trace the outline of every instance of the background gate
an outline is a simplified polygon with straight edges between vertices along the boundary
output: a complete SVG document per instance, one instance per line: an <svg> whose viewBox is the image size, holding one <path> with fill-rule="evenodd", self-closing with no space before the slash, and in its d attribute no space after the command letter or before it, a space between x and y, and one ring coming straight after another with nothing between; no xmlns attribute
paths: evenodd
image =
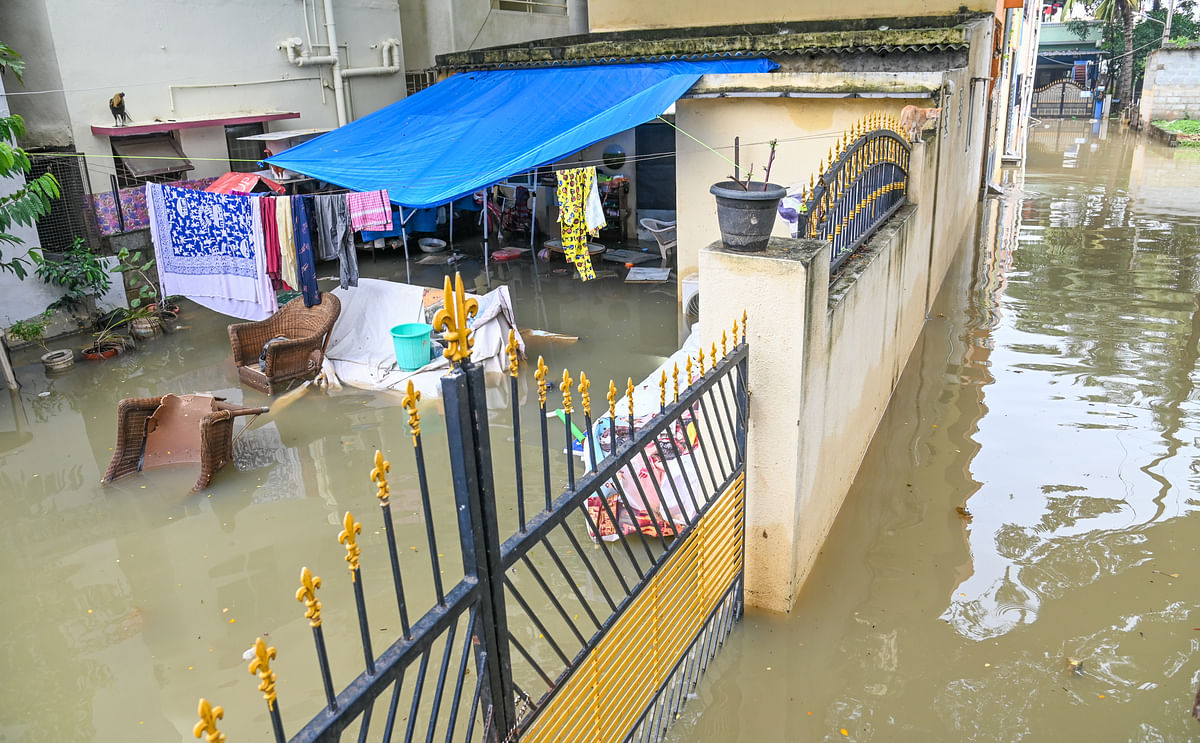
<svg viewBox="0 0 1200 743"><path fill-rule="evenodd" d="M386 539L401 632L376 656L367 620L357 539L364 526L348 511L338 534L353 585L363 657L363 672L336 694L317 595L322 579L303 567L297 596L311 627L325 704L290 741L333 741L348 732L360 740L413 740L658 740L672 721L741 614L748 359L744 323L706 350L680 356L652 390L626 382L625 398L618 403L616 383L608 382L608 410L593 421L589 379L563 372L560 384L562 435L552 435L547 424L549 371L540 357L534 372L539 403L540 482L526 490L518 399L517 343L510 335L509 360L515 482L498 490L494 482L483 369L471 361L468 321L478 310L457 276L454 288L446 278L445 307L433 320L447 342L452 369L441 381L464 577L445 588L430 497L449 498L444 486L430 490L413 385L402 402L408 412L434 591L433 604L413 621L403 573L414 568L406 551L403 571L393 526L388 478L391 465L377 451L372 471ZM287 741L272 664L278 653L259 636L249 667L267 704L275 741ZM223 709L202 698L194 735L220 743ZM567 488L558 494L551 490L550 462L562 443L566 443ZM517 511L516 531L502 542L497 508ZM586 453L577 478L572 446L581 438Z"/></svg>
<svg viewBox="0 0 1200 743"><path fill-rule="evenodd" d="M1093 110L1093 99L1089 96L1084 96L1085 89L1069 79L1064 79L1049 84L1035 90L1032 96L1031 115L1036 118L1068 118L1081 117L1090 118Z"/></svg>

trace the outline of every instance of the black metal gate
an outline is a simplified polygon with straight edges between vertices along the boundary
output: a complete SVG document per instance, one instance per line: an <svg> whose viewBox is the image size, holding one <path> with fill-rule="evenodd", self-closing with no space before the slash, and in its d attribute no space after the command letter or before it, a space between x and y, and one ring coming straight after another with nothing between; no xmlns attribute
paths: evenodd
<svg viewBox="0 0 1200 743"><path fill-rule="evenodd" d="M716 344L662 373L656 390L625 385L626 399L618 403L616 383L608 383L608 411L593 421L589 380L582 372L576 382L565 370L559 385L568 487L554 497L549 463L559 447L547 424L548 369L540 357L533 375L539 400L540 478L536 503L527 503L519 409L517 344L512 334L508 345L515 482L498 492L494 480L483 367L470 361L469 319L477 310L458 277L454 288L446 279L445 307L433 320L447 342L452 369L441 381L463 576L449 588L444 587L417 403L411 383L402 404L408 412L434 593L433 605L413 621L390 509L389 464L377 451L371 476L382 514L401 632L381 654L374 654L359 564L361 524L347 511L340 534L355 595L364 671L335 695L317 591L322 580L304 567L295 600L303 602L312 633L325 704L290 741L334 741L350 730L359 741L404 739L485 740L657 740L682 706L741 612L748 357L744 322ZM287 741L271 664L278 652L259 637L249 670L259 678L276 741ZM222 710L201 699L195 735L219 743ZM497 508L517 511L517 530L502 543ZM577 480L572 446L581 438L586 454ZM657 405L644 409L657 391Z"/></svg>
<svg viewBox="0 0 1200 743"><path fill-rule="evenodd" d="M1072 118L1083 117L1090 118L1093 110L1093 100L1084 88L1069 79L1061 79L1037 89L1032 93L1031 115L1036 118Z"/></svg>

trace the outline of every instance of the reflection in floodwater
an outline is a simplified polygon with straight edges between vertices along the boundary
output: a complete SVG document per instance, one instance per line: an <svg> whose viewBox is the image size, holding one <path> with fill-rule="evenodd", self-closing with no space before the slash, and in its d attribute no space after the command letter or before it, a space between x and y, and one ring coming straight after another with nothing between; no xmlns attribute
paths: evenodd
<svg viewBox="0 0 1200 743"><path fill-rule="evenodd" d="M0 651L5 673L0 686L0 741L191 741L197 700L201 695L226 708L221 730L232 740L261 740L270 730L265 707L241 656L260 634L278 649L280 708L287 730L294 733L324 703L308 624L295 597L301 566L323 576L324 625L335 683L340 689L362 670L353 595L337 535L346 509L363 523L362 573L377 650L398 636L399 622L374 486L368 477L377 447L391 459L391 506L400 550L416 555L426 544L409 432L398 394L352 390L267 398L238 384L226 329L229 319L188 304L178 323L187 328L150 342L140 350L100 364L80 362L66 375L47 379L33 351L16 356L20 393L0 396L0 586L4 586ZM625 285L615 273L584 285L552 270L537 278L523 265L493 265L491 279L509 285L520 326L580 337L576 343L527 341L533 358L542 353L553 369L585 370L597 383L643 377L679 345L675 293L671 286ZM274 408L239 437L234 458L202 493L191 493L197 470L188 464L141 473L104 487L98 483L114 447L116 406L120 398L206 391L237 403ZM422 425L444 581L453 584L461 567L442 416L437 399L422 401ZM497 379L489 394L497 483L512 482L508 382ZM432 607L433 588L426 555L418 555L404 582L410 607ZM404 280L404 263L386 254L360 265L365 276ZM413 282L441 288L446 267L416 265ZM524 374L521 380L522 419L536 422L537 398ZM488 291L487 278L473 261L458 265L474 291ZM539 462L536 438L527 436L526 462ZM566 483L565 465L555 456L555 483ZM517 517L502 506L501 527L508 529Z"/></svg>
<svg viewBox="0 0 1200 743"><path fill-rule="evenodd" d="M672 736L679 741L846 740L1189 740L1200 734L1190 712L1200 675L1200 541L1196 537L1200 464L1200 301L1200 154L1129 136L1120 128L1061 121L1031 130L1026 171L1008 173L1007 195L985 203L977 243L952 270L821 556L791 616L749 614Z"/></svg>

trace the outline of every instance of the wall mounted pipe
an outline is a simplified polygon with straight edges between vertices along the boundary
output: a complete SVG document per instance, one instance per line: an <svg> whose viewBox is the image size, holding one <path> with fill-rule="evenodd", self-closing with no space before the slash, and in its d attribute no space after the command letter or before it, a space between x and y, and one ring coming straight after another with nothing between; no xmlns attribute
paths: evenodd
<svg viewBox="0 0 1200 743"><path fill-rule="evenodd" d="M172 113L176 111L174 96L176 90L191 89L219 88L269 84L296 81L322 81L320 76L306 76L304 77L290 77L243 81L195 84L176 84L168 85L169 108Z"/></svg>

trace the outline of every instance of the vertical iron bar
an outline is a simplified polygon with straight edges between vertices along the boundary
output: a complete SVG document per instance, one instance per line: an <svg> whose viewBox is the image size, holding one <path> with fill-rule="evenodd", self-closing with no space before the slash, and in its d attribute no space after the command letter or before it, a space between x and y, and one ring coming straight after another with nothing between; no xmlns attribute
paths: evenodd
<svg viewBox="0 0 1200 743"><path fill-rule="evenodd" d="M323 635L322 627L319 625L312 628L323 686L327 702L327 706L330 711L336 711L338 707L332 681L327 651Z"/></svg>
<svg viewBox="0 0 1200 743"><path fill-rule="evenodd" d="M458 622L456 621L450 625L446 634L445 648L441 665L439 671L432 708L430 714L426 743L432 743L436 731L438 720L438 715L443 694L451 656L454 649L453 643L457 628Z"/></svg>
<svg viewBox="0 0 1200 743"><path fill-rule="evenodd" d="M564 525L564 530L574 549L578 553L586 568L613 612L617 610L616 604L611 597L607 588L601 579L598 573L592 564L591 560L586 557L578 541L570 528ZM590 516L585 505L582 509L586 518L591 521ZM605 554L611 561L611 555L608 554L608 550L604 549Z"/></svg>
<svg viewBox="0 0 1200 743"><path fill-rule="evenodd" d="M591 461L591 471L597 469L598 465L598 459L593 440L592 421L590 414L585 412L585 439L584 444L587 448L587 456L584 461L586 462Z"/></svg>
<svg viewBox="0 0 1200 743"><path fill-rule="evenodd" d="M568 410L564 410L564 422L566 445L566 455L568 475L568 489L574 492L575 488L574 454L573 449L574 441L571 422L571 412Z"/></svg>
<svg viewBox="0 0 1200 743"><path fill-rule="evenodd" d="M278 701L268 705L272 726L274 736L276 743L286 743L286 737L284 732L280 715Z"/></svg>
<svg viewBox="0 0 1200 743"><path fill-rule="evenodd" d="M577 582L567 569L551 544L548 538L543 538L542 542L547 548L554 563L570 587L598 631L603 625L595 614L579 587ZM579 554L595 580L599 580L597 576L584 555ZM564 525L564 529L569 535L570 529Z"/></svg>
<svg viewBox="0 0 1200 743"><path fill-rule="evenodd" d="M481 366L467 362L442 378L442 390L446 413L446 425L465 574L478 580L482 588L478 623L479 651L485 651L493 661L480 669L482 682L487 684L485 702L492 707L494 724L491 733L497 740L506 737L516 724L509 643L500 551L494 484L492 475L483 371Z"/></svg>
<svg viewBox="0 0 1200 743"><path fill-rule="evenodd" d="M635 511L629 499L621 485L618 477L614 476L612 481L617 492L619 499L629 512L632 518ZM656 562L654 555L650 550L646 538L639 539L642 544L648 558L651 570ZM639 573L639 577L644 579L645 573L640 570L640 565L635 564ZM635 527L640 535L640 529L637 525L635 519Z"/></svg>
<svg viewBox="0 0 1200 743"><path fill-rule="evenodd" d="M587 641L571 618L554 591L550 588L527 554L521 557L523 563L552 605L559 614L581 645L586 647ZM566 665L570 665L570 661L565 661Z"/></svg>
<svg viewBox="0 0 1200 743"><path fill-rule="evenodd" d="M358 738L358 743L365 743L368 734L374 706L374 699L371 704L365 708L362 716Z"/></svg>
<svg viewBox="0 0 1200 743"><path fill-rule="evenodd" d="M372 676L376 673L373 653L371 646L368 621L367 621L365 601L362 585L361 573L360 569L355 568L352 574L352 581L354 585L354 592L356 605L358 612L359 625L367 673Z"/></svg>
<svg viewBox="0 0 1200 743"><path fill-rule="evenodd" d="M469 612L468 624L461 655L455 687L451 704L451 711L446 738L446 743L451 743L459 711L463 684L466 677L467 665L474 632L474 624L476 616L474 612ZM472 719L474 714L472 709Z"/></svg>
<svg viewBox="0 0 1200 743"><path fill-rule="evenodd" d="M507 576L504 576L504 584L537 629L565 665L570 666L570 660L539 617L537 613L533 611L528 603L520 592ZM530 564L526 557L525 561L527 568ZM515 643L515 638L510 638Z"/></svg>
<svg viewBox="0 0 1200 743"><path fill-rule="evenodd" d="M678 468L685 483L691 502L698 519L700 507L694 496L690 482L682 464L682 455L677 446L673 443L672 447L676 454L675 460L678 464ZM663 450L655 436L654 444L659 457L668 476L670 475L670 466ZM670 485L676 499L682 508L684 504L678 488L674 483L674 478L669 478ZM687 519L685 513L685 520L690 526L694 524L694 519ZM686 430L683 435L686 437Z"/></svg>
<svg viewBox="0 0 1200 743"><path fill-rule="evenodd" d="M423 448L420 436L415 437L416 445L416 456L421 499L434 584L437 600L439 606L445 605L443 588L431 504L423 453Z"/></svg>
<svg viewBox="0 0 1200 743"><path fill-rule="evenodd" d="M646 577L629 546L629 541L622 531L616 517L606 496L601 492L597 492L595 497L598 497L605 512L613 525L617 535L631 563L640 579ZM623 576L610 556L610 561L627 595L631 589L625 581ZM599 534L598 524L596 524L596 533Z"/></svg>
<svg viewBox="0 0 1200 743"><path fill-rule="evenodd" d="M649 505L645 490L633 466L633 458L627 464L635 486L650 517L651 523L654 527L655 532L665 552L667 547L664 534L659 524L659 520ZM652 558L650 563L655 564L658 559ZM649 554L649 549L647 545L647 551Z"/></svg>
<svg viewBox="0 0 1200 743"><path fill-rule="evenodd" d="M403 685L404 675L403 670L393 685L393 691L391 701L390 701L382 740L386 743L390 741L393 733L396 715L398 711L398 704Z"/></svg>
<svg viewBox="0 0 1200 743"><path fill-rule="evenodd" d="M670 517L670 510L666 506L662 488L659 484L658 478L652 475L648 478L651 482L661 510L666 511L667 517L670 521L670 526L674 535L678 536L678 528ZM647 471L653 473L653 468L649 461L649 457L646 453L647 447L642 447L639 452ZM658 525L659 517L652 512L652 521L655 525L663 544L664 550L666 549L666 545L663 531ZM640 492L645 496L641 486L639 477L637 481ZM654 442L657 446L657 436L654 436Z"/></svg>
<svg viewBox="0 0 1200 743"><path fill-rule="evenodd" d="M383 503L381 507L383 512L386 538L388 543L390 561L403 635L407 639L411 639L411 634L401 573L398 558L398 553L395 538L393 521L390 509L390 503Z"/></svg>
<svg viewBox="0 0 1200 743"><path fill-rule="evenodd" d="M405 743L411 743L415 729L417 715L423 690L423 686L428 666L429 658L433 647L428 647L422 654L414 690L404 739Z"/></svg>
<svg viewBox="0 0 1200 743"><path fill-rule="evenodd" d="M477 653L477 665L480 670L477 676L476 688L473 696L466 734L464 740L469 741L473 740L473 729L477 713L483 715L486 719L489 715L488 711L481 709L481 696L485 685L483 669L489 664L486 650L482 650ZM473 635L468 634L468 643ZM448 743L450 739L448 734L447 739Z"/></svg>
<svg viewBox="0 0 1200 743"><path fill-rule="evenodd" d="M511 376L510 380L511 386L511 401L514 436L515 481L516 485L518 514L520 529L523 533L526 527L525 503L523 489L523 476L521 452L521 435L518 396L518 385L516 376Z"/></svg>
<svg viewBox="0 0 1200 743"><path fill-rule="evenodd" d="M540 404L540 424L542 444L542 457L544 486L545 510L550 510L552 506L551 484L549 467L550 465L548 435L546 412L546 407L544 401Z"/></svg>

